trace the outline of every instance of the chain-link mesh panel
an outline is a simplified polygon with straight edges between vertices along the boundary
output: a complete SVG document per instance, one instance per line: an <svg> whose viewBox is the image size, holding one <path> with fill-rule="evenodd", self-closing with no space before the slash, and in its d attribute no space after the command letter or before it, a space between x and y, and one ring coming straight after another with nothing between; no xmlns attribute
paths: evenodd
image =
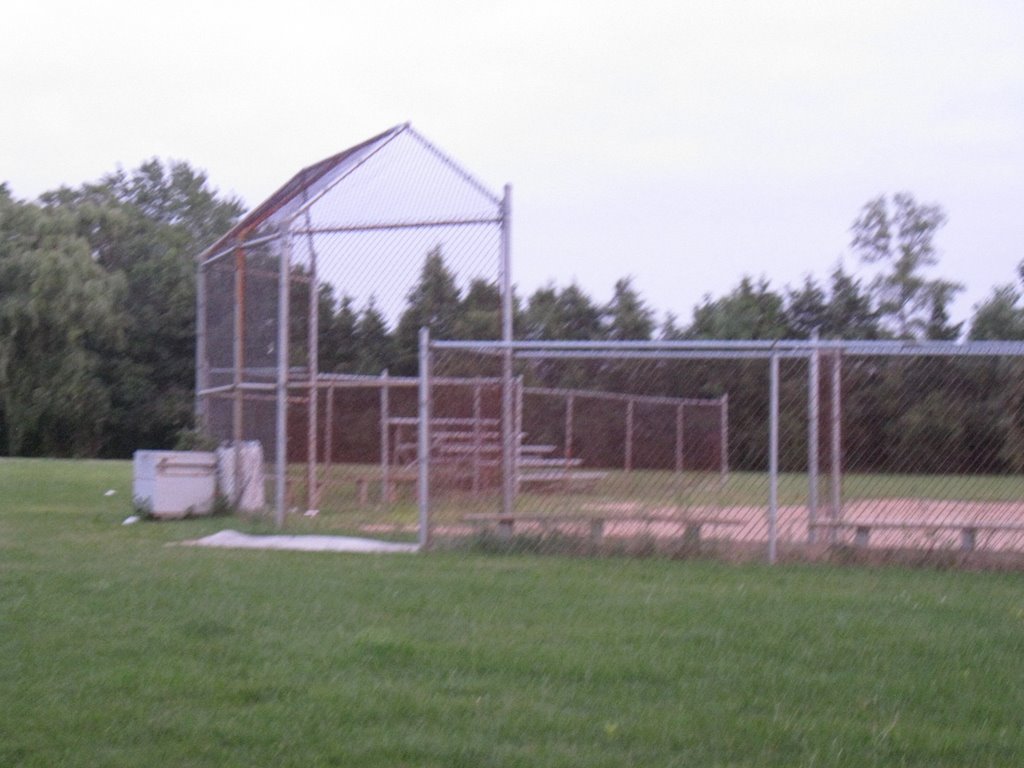
<svg viewBox="0 0 1024 768"><path fill-rule="evenodd" d="M767 364L762 360L715 361L637 360L550 354L516 354L510 388L513 430L506 439L501 429L501 352L488 356L440 346L433 355L432 375L440 379L456 371L469 376L481 365L498 377L494 412L485 414L498 426L488 450L500 460L503 449L510 453L512 508L507 510L501 460L494 462L497 471L489 492L467 501L450 493L447 484L431 488L431 539L439 546L486 544L529 547L568 553L733 551L745 554L764 551L768 528L764 503L767 485ZM738 430L733 422L735 410L744 417Z"/></svg>
<svg viewBox="0 0 1024 768"><path fill-rule="evenodd" d="M259 465L243 473L240 453L236 474L245 481L222 480L222 484L231 490L230 502L240 504L248 484L256 483L264 486L257 492L250 492L246 499L272 500L275 494L273 464L276 448L275 426L278 335L279 285L282 242L262 238L256 244L241 241L207 264L201 266L203 295L200 306L205 326L200 341L200 399L208 435L222 445L248 443L258 446L247 460Z"/></svg>
<svg viewBox="0 0 1024 768"><path fill-rule="evenodd" d="M497 473L487 492L468 497L433 473L430 502L431 538L437 545L522 547L576 554L618 552L897 562L953 562L976 565L1024 562L1024 391L1020 358L973 355L909 355L900 345L879 346L870 354L855 346L779 343L778 350L640 351L636 348L576 350L521 345L515 349L509 389L513 432L501 431L502 349L441 344L434 344L432 377L486 373L497 377L494 411L476 413L497 425L489 449ZM433 420L432 467L443 460L433 451L451 437L438 419ZM462 408L460 427L481 429ZM503 492L507 471L512 494Z"/></svg>
<svg viewBox="0 0 1024 768"><path fill-rule="evenodd" d="M1024 554L1024 480L1021 449L1021 359L980 356L845 356L841 361L843 482L839 515L828 527L832 541L875 559L898 555L902 559L939 555L948 558L968 558L982 562L999 562Z"/></svg>
<svg viewBox="0 0 1024 768"><path fill-rule="evenodd" d="M436 338L497 339L502 333L502 288L500 282L504 204L409 126L401 126L302 171L240 223L205 265L201 308L207 329L201 340L206 366L199 379L208 429L217 440L259 440L268 461L275 459L279 429L286 440L280 465L268 473L283 479L283 506L305 525L322 529L415 535L416 381L404 377L417 375L418 329L429 326ZM280 336L278 318L282 312L287 326ZM284 366L279 366L282 341L286 345ZM236 247L230 236L250 244Z"/></svg>

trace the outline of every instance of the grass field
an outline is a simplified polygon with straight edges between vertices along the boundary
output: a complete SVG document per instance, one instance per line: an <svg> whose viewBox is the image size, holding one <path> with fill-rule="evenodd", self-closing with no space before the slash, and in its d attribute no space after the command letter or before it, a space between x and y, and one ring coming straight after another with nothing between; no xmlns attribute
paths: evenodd
<svg viewBox="0 0 1024 768"><path fill-rule="evenodd" d="M0 766L328 766L1016 766L1024 761L1024 585L1020 574L723 564L696 562L454 554L380 556L210 550L168 545L228 527L251 530L260 526L225 518L120 526L129 509L130 467L125 463L0 460Z"/></svg>

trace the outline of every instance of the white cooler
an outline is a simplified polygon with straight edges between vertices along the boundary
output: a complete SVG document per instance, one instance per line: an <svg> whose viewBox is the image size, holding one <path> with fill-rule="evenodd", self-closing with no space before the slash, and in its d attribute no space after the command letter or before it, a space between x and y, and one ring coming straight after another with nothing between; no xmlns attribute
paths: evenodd
<svg viewBox="0 0 1024 768"><path fill-rule="evenodd" d="M208 515L212 510L216 488L217 459L213 452L142 450L133 454L133 500L137 506L156 517L163 518L180 518L192 515Z"/></svg>

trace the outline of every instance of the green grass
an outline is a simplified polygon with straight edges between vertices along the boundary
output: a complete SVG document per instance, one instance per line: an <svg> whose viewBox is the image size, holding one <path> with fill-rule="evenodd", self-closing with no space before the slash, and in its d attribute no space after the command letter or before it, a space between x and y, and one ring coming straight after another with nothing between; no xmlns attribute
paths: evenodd
<svg viewBox="0 0 1024 768"><path fill-rule="evenodd" d="M289 766L348 765L371 766L1015 766L1024 755L1024 582L1019 574L720 564L704 562L476 555L376 556L209 550L167 545L226 527L252 527L236 519L119 525L129 511L130 468L125 463L0 461L0 766Z"/></svg>

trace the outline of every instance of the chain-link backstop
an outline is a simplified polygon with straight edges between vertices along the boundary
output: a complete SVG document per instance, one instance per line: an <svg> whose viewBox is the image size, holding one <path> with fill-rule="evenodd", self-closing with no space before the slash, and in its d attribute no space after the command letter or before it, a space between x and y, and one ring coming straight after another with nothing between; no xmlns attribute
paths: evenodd
<svg viewBox="0 0 1024 768"><path fill-rule="evenodd" d="M197 324L197 406L199 421L213 439L236 446L240 463L246 442L263 453L266 472L237 473L249 483L266 483L266 497L280 526L289 510L317 516L320 511L367 508L367 516L351 522L382 527L401 518L401 506L394 515L380 508L407 486L417 458L407 454L408 419L416 420L415 388L399 377L417 374L419 326L432 325L465 338L511 338L511 295L508 265L508 191L497 197L411 127L404 124L301 171L211 247L199 258ZM454 295L489 311L479 311L457 329L444 326ZM234 482L235 500L244 499L244 482ZM397 462L389 469L381 457Z"/></svg>

